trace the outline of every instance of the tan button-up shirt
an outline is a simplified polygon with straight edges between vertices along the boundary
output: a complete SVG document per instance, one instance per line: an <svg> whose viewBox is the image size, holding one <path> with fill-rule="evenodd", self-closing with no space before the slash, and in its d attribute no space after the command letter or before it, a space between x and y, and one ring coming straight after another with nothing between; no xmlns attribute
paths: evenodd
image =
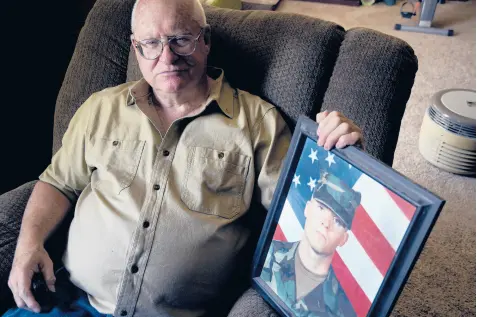
<svg viewBox="0 0 477 317"><path fill-rule="evenodd" d="M103 90L92 95L76 112L64 136L62 146L39 179L56 187L76 204L64 262L71 275L72 282L88 293L91 304L101 312L118 316L158 316L165 313L175 316L196 316L204 311L204 302L225 291L219 288L234 268L234 259L247 240L250 231L239 221L255 199L268 209L291 138L291 133L276 108L256 96L229 86L222 73L214 79L209 97L200 114L175 121L163 137L156 127L158 122L157 114L150 102L150 87L143 79Z"/></svg>

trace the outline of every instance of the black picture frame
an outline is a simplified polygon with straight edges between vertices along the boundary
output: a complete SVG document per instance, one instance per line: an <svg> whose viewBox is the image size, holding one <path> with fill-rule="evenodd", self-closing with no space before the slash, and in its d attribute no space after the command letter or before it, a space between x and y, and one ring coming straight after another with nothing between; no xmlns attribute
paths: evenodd
<svg viewBox="0 0 477 317"><path fill-rule="evenodd" d="M445 203L443 199L409 179L395 170L355 146L349 146L343 149L334 148L328 152L359 170L396 195L415 207L412 217L386 272L375 296L366 314L356 314L360 316L389 316L406 282ZM295 316L292 311L269 285L261 277L264 264L282 212L290 188L306 142L313 141L317 147L317 123L309 118L302 116L298 120L282 170L254 256L252 270L252 285L267 302L282 316Z"/></svg>

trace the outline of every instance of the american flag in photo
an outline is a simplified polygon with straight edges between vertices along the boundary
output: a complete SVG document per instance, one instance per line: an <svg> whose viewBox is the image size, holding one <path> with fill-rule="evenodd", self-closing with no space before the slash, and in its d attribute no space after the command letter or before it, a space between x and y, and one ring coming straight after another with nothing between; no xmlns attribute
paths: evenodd
<svg viewBox="0 0 477 317"><path fill-rule="evenodd" d="M293 242L301 240L305 221L304 210L306 202L310 199L320 177L320 169L324 169L340 178L351 188L361 193L361 203L356 211L349 234L348 240L342 247L338 247L332 261L332 266L340 283L355 311L358 316L366 316L374 300L403 237L409 225L415 211L415 207L368 176L347 162L316 144L313 140L307 139L294 175L273 239L275 240Z"/></svg>

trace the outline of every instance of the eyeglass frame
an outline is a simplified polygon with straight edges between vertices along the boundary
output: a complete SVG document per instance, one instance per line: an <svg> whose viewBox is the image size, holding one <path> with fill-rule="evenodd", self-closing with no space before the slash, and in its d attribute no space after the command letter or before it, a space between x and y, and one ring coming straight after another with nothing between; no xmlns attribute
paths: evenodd
<svg viewBox="0 0 477 317"><path fill-rule="evenodd" d="M179 56L188 56L192 55L195 51L200 37L205 29L209 28L209 25L200 28L200 31L197 36L193 39L194 43L194 47L190 54L180 54L174 51L170 45L170 42L175 39L180 37L184 37L185 35L164 36L168 39L163 39L151 38L143 40L136 40L134 37L134 33L130 35L131 40L134 44L134 46L139 52L142 57L147 60L155 60L160 57L164 50L165 44L167 41L167 46L168 44L170 51ZM150 59L145 57L142 51L138 46L143 45L142 41L146 41L148 40L157 40L160 44L161 42L162 47L158 55L154 58Z"/></svg>

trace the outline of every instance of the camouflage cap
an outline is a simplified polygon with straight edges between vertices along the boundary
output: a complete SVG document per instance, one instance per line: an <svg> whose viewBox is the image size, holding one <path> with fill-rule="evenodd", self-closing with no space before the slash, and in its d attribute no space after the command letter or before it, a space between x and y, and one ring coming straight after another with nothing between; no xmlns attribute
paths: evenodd
<svg viewBox="0 0 477 317"><path fill-rule="evenodd" d="M344 182L334 175L327 172L321 172L321 176L313 193L313 198L322 203L336 214L343 222L345 224L347 229L350 229L357 208L360 204L361 200L361 194L348 186Z"/></svg>

